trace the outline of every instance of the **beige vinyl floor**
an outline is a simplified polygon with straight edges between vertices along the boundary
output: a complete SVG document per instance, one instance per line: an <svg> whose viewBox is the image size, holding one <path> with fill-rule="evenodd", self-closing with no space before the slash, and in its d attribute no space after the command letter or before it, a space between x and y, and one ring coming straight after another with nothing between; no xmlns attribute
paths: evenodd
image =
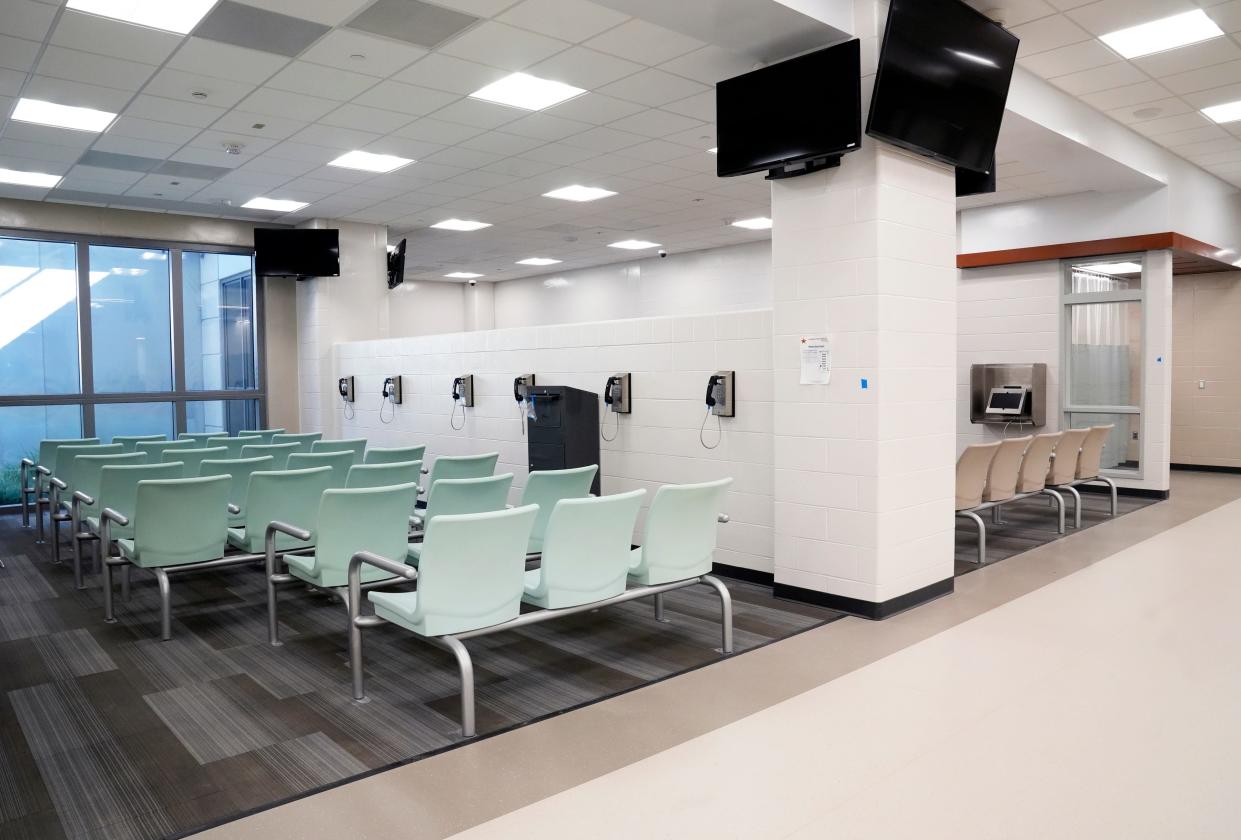
<svg viewBox="0 0 1241 840"><path fill-rule="evenodd" d="M200 835L204 838L528 838L907 838L1241 838L1241 500L1241 477L1176 473L1172 499L966 576L953 595L880 623L848 619L654 686L230 823Z"/></svg>

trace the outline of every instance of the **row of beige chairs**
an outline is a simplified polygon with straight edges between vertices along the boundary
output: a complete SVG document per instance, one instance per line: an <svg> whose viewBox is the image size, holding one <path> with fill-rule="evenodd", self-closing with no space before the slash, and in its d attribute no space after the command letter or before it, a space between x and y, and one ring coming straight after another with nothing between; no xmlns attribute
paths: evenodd
<svg viewBox="0 0 1241 840"><path fill-rule="evenodd" d="M1054 433L1008 439L988 444L978 444L967 447L958 460L956 478L956 515L973 521L978 529L978 565L986 563L986 526L980 514L990 509L994 523L1002 523L1002 505L1041 495L1048 496L1057 508L1059 534L1065 534L1065 499L1061 492L1068 492L1074 499L1074 528L1081 528L1082 500L1077 486L1096 482L1106 484L1111 491L1111 516L1117 515L1117 487L1114 481L1100 473L1103 448L1115 425L1105 425Z"/></svg>

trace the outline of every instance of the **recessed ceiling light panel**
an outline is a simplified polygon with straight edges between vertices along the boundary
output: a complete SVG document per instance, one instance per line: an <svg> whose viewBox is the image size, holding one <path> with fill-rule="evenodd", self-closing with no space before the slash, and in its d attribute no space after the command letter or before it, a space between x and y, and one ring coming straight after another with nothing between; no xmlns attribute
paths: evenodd
<svg viewBox="0 0 1241 840"><path fill-rule="evenodd" d="M278 212L285 213L295 212L308 206L308 202L302 202L291 200L283 200L258 197L243 204L243 208Z"/></svg>
<svg viewBox="0 0 1241 840"><path fill-rule="evenodd" d="M1100 36L1102 41L1125 58L1130 59L1182 47L1225 35L1222 30L1201 8L1120 30Z"/></svg>
<svg viewBox="0 0 1241 840"><path fill-rule="evenodd" d="M17 121L68 129L99 133L108 128L116 118L117 114L89 108L62 105L41 100L23 98L18 101L11 118Z"/></svg>
<svg viewBox="0 0 1241 840"><path fill-rule="evenodd" d="M431 225L431 227L437 229L464 232L471 232L493 226L489 223L472 220L464 220L452 218Z"/></svg>
<svg viewBox="0 0 1241 840"><path fill-rule="evenodd" d="M0 168L0 183L47 188L53 188L62 180L62 176L36 172L15 170Z"/></svg>
<svg viewBox="0 0 1241 840"><path fill-rule="evenodd" d="M328 165L345 168L380 173L388 173L415 162L414 160L392 155L378 154L355 150L342 155L331 161Z"/></svg>
<svg viewBox="0 0 1241 840"><path fill-rule="evenodd" d="M539 111L585 93L584 89L523 73L513 73L470 94L473 98L533 111Z"/></svg>
<svg viewBox="0 0 1241 840"><path fill-rule="evenodd" d="M653 242L642 240L629 239L609 244L609 247L627 250L640 250L660 247L660 243Z"/></svg>
<svg viewBox="0 0 1241 840"><path fill-rule="evenodd" d="M216 0L67 0L67 8L98 16L184 35L192 31L202 19L216 4Z"/></svg>
<svg viewBox="0 0 1241 840"><path fill-rule="evenodd" d="M1134 262L1117 262L1115 263L1104 263L1086 264L1078 267L1083 270L1095 273L1099 273L1107 275L1119 275L1139 273L1142 269L1141 264Z"/></svg>
<svg viewBox="0 0 1241 840"><path fill-rule="evenodd" d="M519 260L516 264L520 265L535 266L546 266L560 263L563 261L550 258L526 258L528 259Z"/></svg>
<svg viewBox="0 0 1241 840"><path fill-rule="evenodd" d="M578 185L572 185L545 193L544 197L560 199L578 202L588 202L616 195L616 192L601 188Z"/></svg>
<svg viewBox="0 0 1241 840"><path fill-rule="evenodd" d="M1202 113L1217 123L1229 123L1241 120L1241 100L1208 107L1202 109Z"/></svg>
<svg viewBox="0 0 1241 840"><path fill-rule="evenodd" d="M752 230L768 230L772 228L772 219L765 217L756 217L732 222L732 226Z"/></svg>
<svg viewBox="0 0 1241 840"><path fill-rule="evenodd" d="M476 279L484 276L483 274L468 272L454 272L444 275L445 277L455 279Z"/></svg>

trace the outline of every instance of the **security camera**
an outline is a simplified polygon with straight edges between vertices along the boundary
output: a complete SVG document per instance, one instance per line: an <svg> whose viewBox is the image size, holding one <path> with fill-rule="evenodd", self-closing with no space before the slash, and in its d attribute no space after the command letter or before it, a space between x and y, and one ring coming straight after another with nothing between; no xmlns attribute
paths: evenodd
<svg viewBox="0 0 1241 840"><path fill-rule="evenodd" d="M666 250L660 249L658 252L658 256L661 258L666 258L668 257L668 253Z"/></svg>
<svg viewBox="0 0 1241 840"><path fill-rule="evenodd" d="M468 280L468 285L472 287L476 286L477 284L477 280L475 279L472 279Z"/></svg>

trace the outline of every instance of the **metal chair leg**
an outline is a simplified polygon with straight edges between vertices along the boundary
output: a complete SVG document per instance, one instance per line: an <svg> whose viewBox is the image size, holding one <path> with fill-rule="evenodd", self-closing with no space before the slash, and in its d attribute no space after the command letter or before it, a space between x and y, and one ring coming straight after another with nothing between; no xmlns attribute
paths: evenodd
<svg viewBox="0 0 1241 840"><path fill-rule="evenodd" d="M703 583L715 589L720 598L721 604L721 633L722 645L721 652L726 655L732 654L734 650L733 639L733 621L731 596L726 586L717 577L706 575L700 579Z"/></svg>
<svg viewBox="0 0 1241 840"><path fill-rule="evenodd" d="M50 514L52 537L52 562L55 564L61 564L60 551L59 525L61 520L57 518L57 513Z"/></svg>
<svg viewBox="0 0 1241 840"><path fill-rule="evenodd" d="M166 571L160 567L153 570L156 578L159 590L161 617L161 637L163 641L171 640L172 636L171 625L171 605L170 582Z"/></svg>
<svg viewBox="0 0 1241 840"><path fill-rule="evenodd" d="M655 620L662 623L669 623L665 617L664 602L664 598L663 594L658 594L654 596L654 612Z"/></svg>
<svg viewBox="0 0 1241 840"><path fill-rule="evenodd" d="M461 686L461 703L462 735L467 738L472 737L476 734L475 727L475 697L474 672L471 658L468 651L462 642L449 634L438 639L455 655L460 672Z"/></svg>
<svg viewBox="0 0 1241 840"><path fill-rule="evenodd" d="M1074 497L1074 525L1075 529L1080 529L1082 520L1082 498L1080 493L1077 489L1070 485L1066 485L1062 488L1068 492Z"/></svg>
<svg viewBox="0 0 1241 840"><path fill-rule="evenodd" d="M1043 492L1049 496L1049 504L1056 504L1058 515L1058 534L1062 535L1066 533L1065 508L1065 501L1062 495L1055 490L1045 489Z"/></svg>
<svg viewBox="0 0 1241 840"><path fill-rule="evenodd" d="M975 512L968 510L957 511L957 515L967 517L975 522L978 532L978 558L977 562L980 566L985 565L986 559L986 527L983 519Z"/></svg>

